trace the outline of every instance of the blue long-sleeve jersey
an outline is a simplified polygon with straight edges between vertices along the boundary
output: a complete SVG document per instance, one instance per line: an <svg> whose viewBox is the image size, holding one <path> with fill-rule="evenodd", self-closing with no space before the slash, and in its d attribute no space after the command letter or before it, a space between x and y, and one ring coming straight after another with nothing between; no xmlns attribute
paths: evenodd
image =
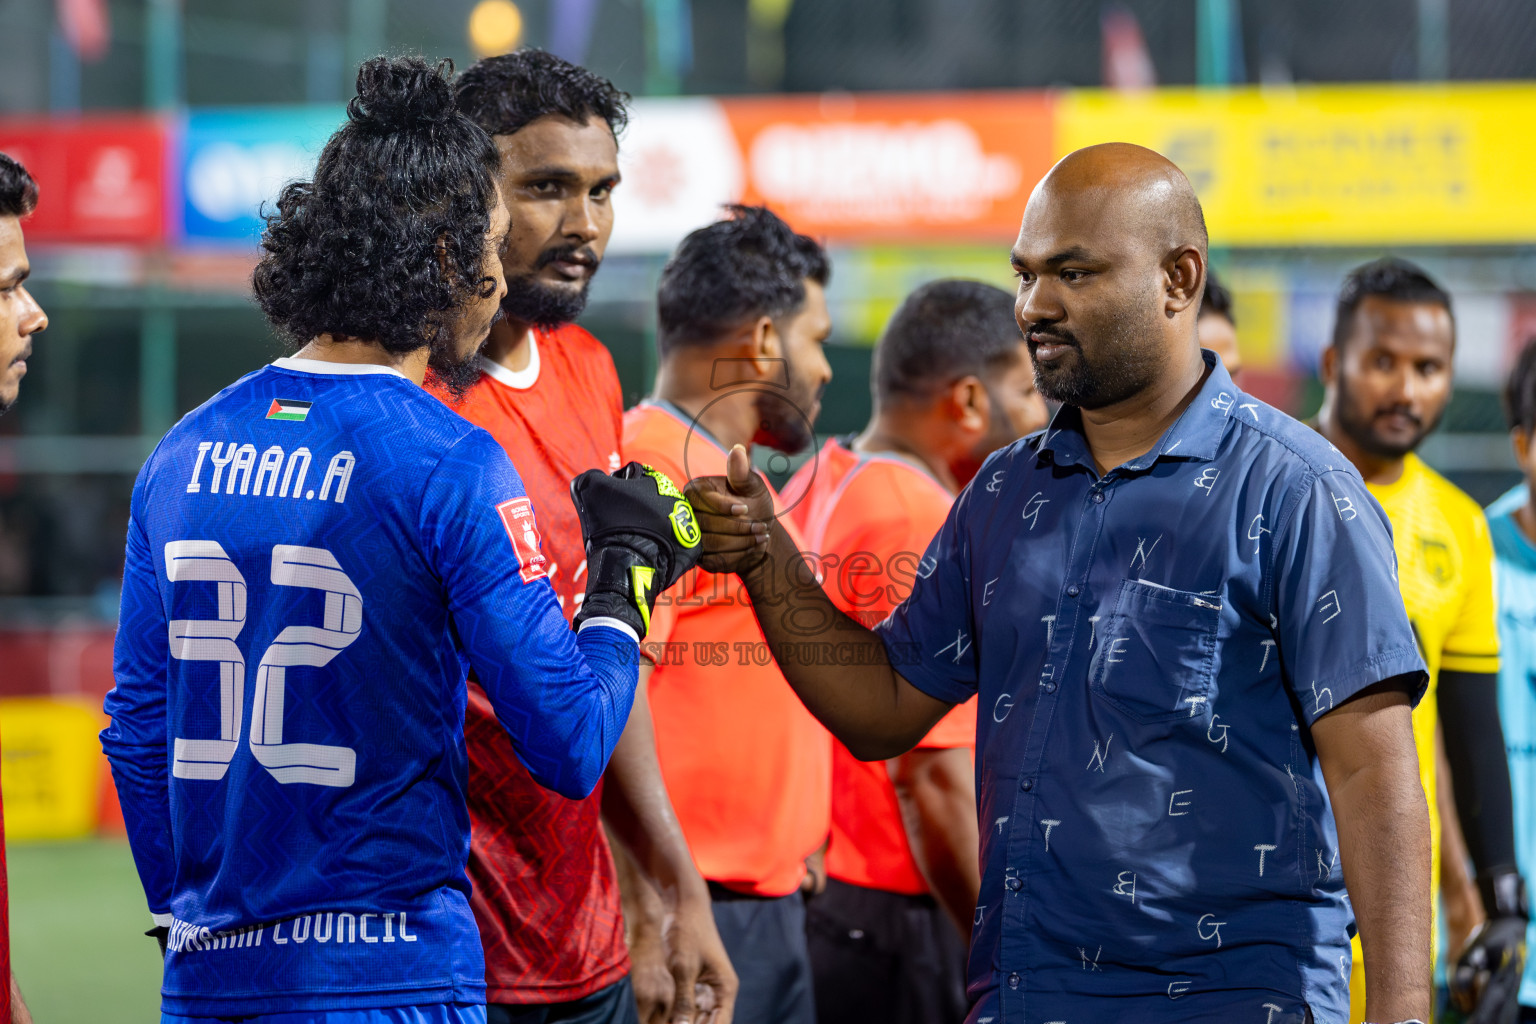
<svg viewBox="0 0 1536 1024"><path fill-rule="evenodd" d="M464 870L469 844L463 728L466 671L473 667L526 766L540 783L576 799L592 791L627 720L636 684L636 645L624 630L593 620L574 638L545 576L532 507L501 446L403 376L384 368L284 359L238 381L182 420L159 445L139 475L133 494L108 727L103 734L150 911L171 929L163 989L164 1010L187 1015L226 1015L484 1000L483 961Z"/></svg>

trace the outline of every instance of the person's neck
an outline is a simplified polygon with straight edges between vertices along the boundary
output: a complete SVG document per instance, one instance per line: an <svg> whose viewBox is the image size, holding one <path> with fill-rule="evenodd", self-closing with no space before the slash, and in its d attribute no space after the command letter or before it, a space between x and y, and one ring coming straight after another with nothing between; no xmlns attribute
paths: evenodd
<svg viewBox="0 0 1536 1024"><path fill-rule="evenodd" d="M1322 435L1350 461L1367 484L1386 486L1396 482L1402 477L1405 461L1404 457L1384 457L1371 454L1360 446L1339 426L1332 396L1328 395L1316 417L1317 426Z"/></svg>
<svg viewBox="0 0 1536 1024"><path fill-rule="evenodd" d="M664 363L659 369L653 394L656 399L669 402L728 451L738 443L750 451L760 426L760 418L756 403L757 389L745 388L723 393L710 386L714 358L689 359L677 357Z"/></svg>
<svg viewBox="0 0 1536 1024"><path fill-rule="evenodd" d="M520 372L527 369L531 362L533 326L529 323L504 318L494 324L482 353L484 357L512 372Z"/></svg>
<svg viewBox="0 0 1536 1024"><path fill-rule="evenodd" d="M1210 370L1196 346L1177 372L1121 402L1098 409L1080 409L1085 438L1100 476L1147 453L1193 401Z"/></svg>
<svg viewBox="0 0 1536 1024"><path fill-rule="evenodd" d="M924 443L923 433L902 417L883 411L876 413L864 430L854 440L851 447L854 451L864 454L893 453L917 463L953 494L958 492L959 484L947 458L931 445Z"/></svg>
<svg viewBox="0 0 1536 1024"><path fill-rule="evenodd" d="M307 359L334 363L387 366L399 371L419 386L424 380L430 354L429 348L425 346L403 353L390 352L377 342L357 339L339 339L327 333L315 337L295 354L294 358Z"/></svg>

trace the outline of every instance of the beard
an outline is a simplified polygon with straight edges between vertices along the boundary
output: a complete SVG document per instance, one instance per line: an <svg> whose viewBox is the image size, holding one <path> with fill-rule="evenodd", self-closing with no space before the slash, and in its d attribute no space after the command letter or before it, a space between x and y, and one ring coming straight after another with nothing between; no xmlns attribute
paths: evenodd
<svg viewBox="0 0 1536 1024"><path fill-rule="evenodd" d="M994 452L1011 444L1018 439L1002 405L989 385L983 384L989 407L989 426L987 434L979 440L970 452L970 458L974 465L970 472L974 475L986 458Z"/></svg>
<svg viewBox="0 0 1536 1024"><path fill-rule="evenodd" d="M437 339L432 343L428 361L427 381L439 385L448 392L454 405L460 403L481 375L479 355L489 335L490 327L505 316L505 310L499 307L477 343L463 355L459 355L458 336L451 330L440 331Z"/></svg>
<svg viewBox="0 0 1536 1024"><path fill-rule="evenodd" d="M1114 316L1095 348L1106 356L1089 358L1074 333L1060 328L1029 326L1025 332L1034 370L1036 389L1048 400L1085 409L1099 409L1124 401L1150 386L1160 374L1164 361L1154 324L1149 320L1121 314ZM1042 340L1071 346L1072 352L1056 359L1052 365L1044 366L1034 357L1037 345L1034 334L1042 335Z"/></svg>
<svg viewBox="0 0 1536 1024"><path fill-rule="evenodd" d="M1426 422L1407 410L1396 407L1368 412L1351 399L1346 388L1341 367L1336 379L1336 393L1338 397L1335 408L1337 427L1362 450L1372 457L1389 460L1397 460L1416 450L1427 436L1439 427L1449 403L1440 409L1433 418ZM1414 419L1417 429L1411 440L1404 442L1386 438L1377 433L1374 424L1375 417L1381 412L1402 411Z"/></svg>
<svg viewBox="0 0 1536 1024"><path fill-rule="evenodd" d="M758 390L754 400L760 425L753 441L787 454L795 454L807 448L814 440L812 411L817 409L823 387L814 387L795 378L793 365L785 361L790 384L788 391Z"/></svg>
<svg viewBox="0 0 1536 1024"><path fill-rule="evenodd" d="M542 252L531 272L507 278L507 292L501 303L501 309L510 320L546 329L552 329L575 321L585 309L591 282L601 261L589 247L573 245L549 249ZM593 271L579 285L551 283L538 279L537 273L550 262L579 255L591 260Z"/></svg>

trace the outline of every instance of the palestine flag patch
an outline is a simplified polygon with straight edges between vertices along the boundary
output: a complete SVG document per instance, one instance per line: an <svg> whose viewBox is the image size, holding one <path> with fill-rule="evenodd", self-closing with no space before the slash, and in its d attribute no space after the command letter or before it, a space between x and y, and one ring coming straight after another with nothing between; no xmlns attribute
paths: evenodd
<svg viewBox="0 0 1536 1024"><path fill-rule="evenodd" d="M268 420L305 421L313 404L305 401L274 399L265 417Z"/></svg>

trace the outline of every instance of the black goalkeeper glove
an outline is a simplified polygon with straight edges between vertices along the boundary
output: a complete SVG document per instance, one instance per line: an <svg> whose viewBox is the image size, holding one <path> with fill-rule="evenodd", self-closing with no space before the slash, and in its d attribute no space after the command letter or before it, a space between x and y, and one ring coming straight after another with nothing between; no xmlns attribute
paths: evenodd
<svg viewBox="0 0 1536 1024"><path fill-rule="evenodd" d="M151 937L156 939L162 960L166 957L169 931L169 927L156 925L144 933L147 937Z"/></svg>
<svg viewBox="0 0 1536 1024"><path fill-rule="evenodd" d="M576 627L593 617L611 617L627 623L642 640L647 633L656 597L696 564L701 553L701 533L690 505L666 474L632 461L610 476L594 469L582 473L571 484L572 498L582 525L587 557L585 598L573 621Z"/></svg>
<svg viewBox="0 0 1536 1024"><path fill-rule="evenodd" d="M1518 1020L1519 1009L1517 997L1525 965L1525 939L1529 915L1524 880L1513 869L1479 874L1478 883L1487 916L1487 920L1474 931L1448 979L1448 984L1454 1004L1466 1014L1467 1024L1511 1024Z"/></svg>

